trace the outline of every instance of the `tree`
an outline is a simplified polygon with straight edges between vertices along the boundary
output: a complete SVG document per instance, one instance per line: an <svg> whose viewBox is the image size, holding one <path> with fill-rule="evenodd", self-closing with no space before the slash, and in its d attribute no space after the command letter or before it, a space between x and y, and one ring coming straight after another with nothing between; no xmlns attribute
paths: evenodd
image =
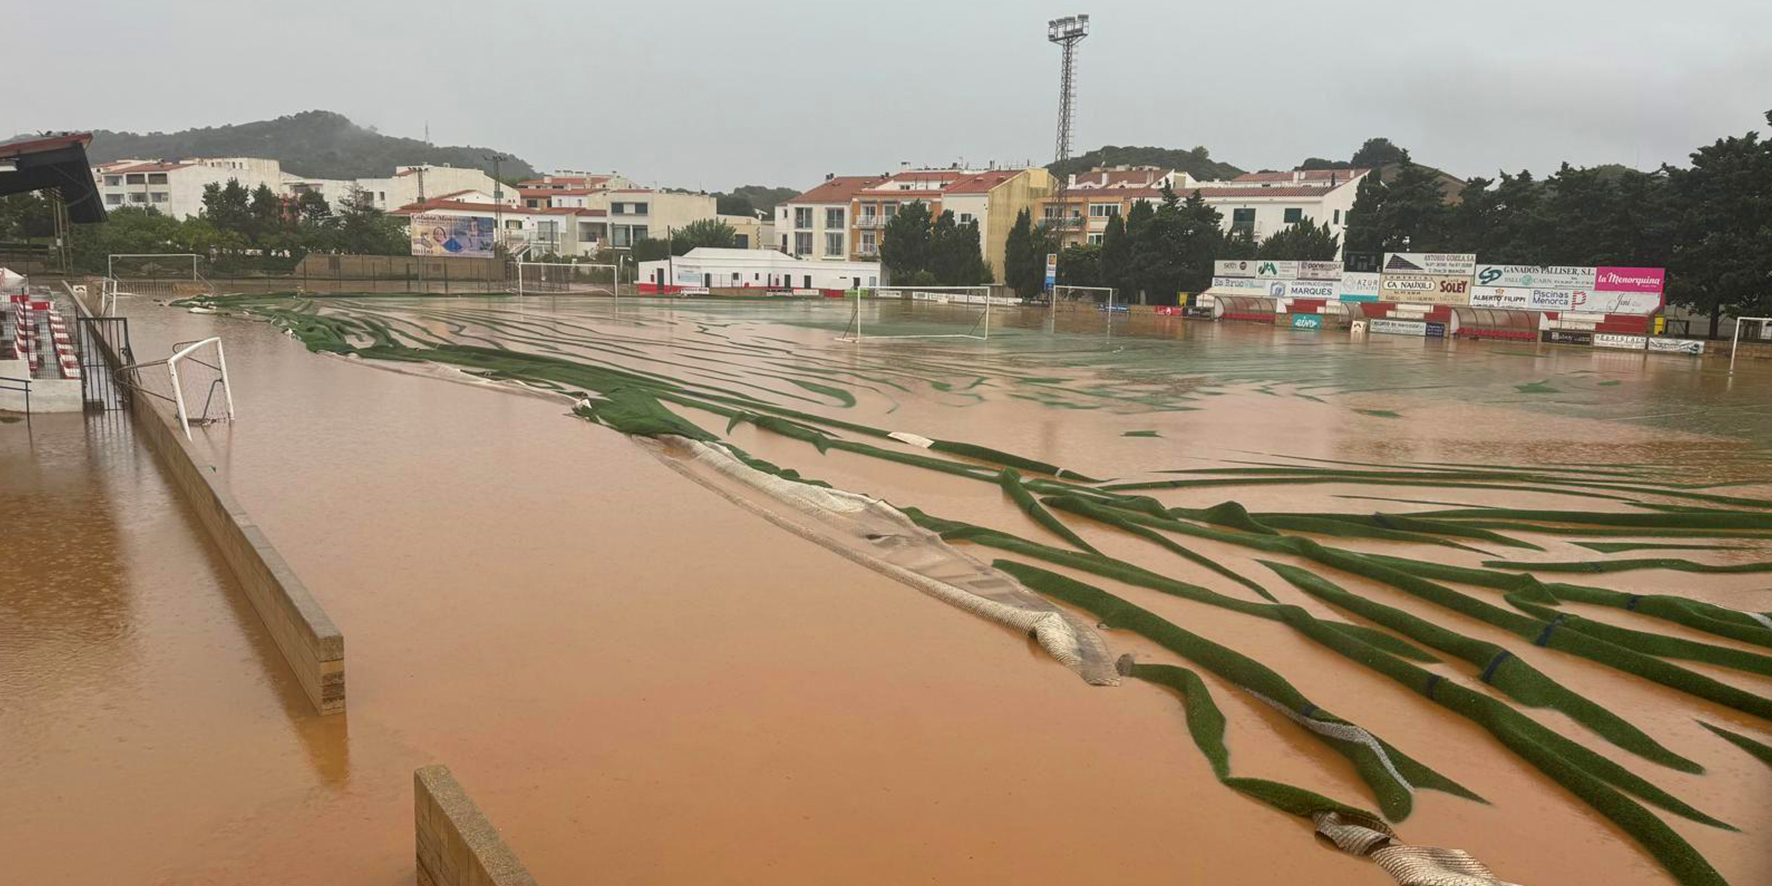
<svg viewBox="0 0 1772 886"><path fill-rule="evenodd" d="M1327 222L1317 225L1306 215L1299 221L1276 232L1261 243L1257 257L1262 259L1287 260L1332 261L1338 256L1340 247L1339 237L1332 233Z"/></svg>
<svg viewBox="0 0 1772 886"><path fill-rule="evenodd" d="M945 211L934 221L930 236L929 269L937 285L961 286L982 285L990 282L990 268L983 258L979 229L976 220L957 225L952 211Z"/></svg>
<svg viewBox="0 0 1772 886"><path fill-rule="evenodd" d="M230 179L226 184L211 183L205 186L202 200L204 205L203 213L217 228L225 230L244 231L249 230L251 220L250 193L237 179Z"/></svg>
<svg viewBox="0 0 1772 886"><path fill-rule="evenodd" d="M1346 169L1356 165L1347 161L1335 161L1311 156L1296 167L1299 170L1313 170Z"/></svg>
<svg viewBox="0 0 1772 886"><path fill-rule="evenodd" d="M307 190L300 193L296 201L296 210L299 218L303 221L313 223L329 217L331 213L331 207L319 191Z"/></svg>
<svg viewBox="0 0 1772 886"><path fill-rule="evenodd" d="M1180 206L1184 222L1185 256L1180 283L1183 291L1199 293L1210 287L1215 260L1224 247L1225 237L1222 226L1223 215L1205 201L1201 193L1196 190Z"/></svg>
<svg viewBox="0 0 1772 886"><path fill-rule="evenodd" d="M671 238L671 251L673 255L683 255L697 247L724 248L737 248L737 233L730 225L717 219L699 219L674 232Z"/></svg>
<svg viewBox="0 0 1772 886"><path fill-rule="evenodd" d="M1100 285L1112 287L1119 291L1126 291L1131 267L1131 241L1127 234L1124 221L1116 214L1109 219L1104 231L1099 256L1099 272ZM1061 272L1064 265L1061 258Z"/></svg>
<svg viewBox="0 0 1772 886"><path fill-rule="evenodd" d="M890 279L895 279L900 275L911 275L930 268L931 233L932 219L928 205L920 201L913 201L902 206L883 229L879 248L882 267Z"/></svg>
<svg viewBox="0 0 1772 886"><path fill-rule="evenodd" d="M1188 276L1193 229L1182 210L1182 205L1172 189L1164 185L1159 207L1151 208L1148 201L1138 201L1128 220L1128 233L1132 241L1130 285L1128 290L1148 294L1157 304L1172 304Z"/></svg>
<svg viewBox="0 0 1772 886"><path fill-rule="evenodd" d="M399 223L374 206L372 199L364 189L352 187L339 206L338 248L347 253L370 255L404 255L410 252L410 241Z"/></svg>
<svg viewBox="0 0 1772 886"><path fill-rule="evenodd" d="M1060 253L1058 263L1058 283L1069 286L1099 286L1108 285L1103 282L1101 259L1104 246L1099 244L1075 244L1067 247Z"/></svg>
<svg viewBox="0 0 1772 886"><path fill-rule="evenodd" d="M1228 260L1244 260L1257 258L1261 245L1255 240L1252 228L1240 227L1233 230L1222 238L1220 247L1216 254L1216 258Z"/></svg>
<svg viewBox="0 0 1772 886"><path fill-rule="evenodd" d="M671 243L661 238L644 238L631 245L631 257L635 263L662 260L673 256Z"/></svg>
<svg viewBox="0 0 1772 886"><path fill-rule="evenodd" d="M53 225L48 200L35 190L9 195L0 199L0 239L22 239L43 238L53 236Z"/></svg>
<svg viewBox="0 0 1772 886"><path fill-rule="evenodd" d="M1394 163L1411 163L1409 152L1391 143L1388 138L1377 137L1368 139L1352 156L1350 166L1359 168L1376 169Z"/></svg>
<svg viewBox="0 0 1772 886"><path fill-rule="evenodd" d="M245 233L251 242L261 245L281 231L284 226L284 208L281 199L265 184L261 183L251 194L248 212L250 219Z"/></svg>
<svg viewBox="0 0 1772 886"><path fill-rule="evenodd" d="M744 196L716 194L716 213L723 215L736 215L755 216L756 210L750 198Z"/></svg>
<svg viewBox="0 0 1772 886"><path fill-rule="evenodd" d="M1766 294L1772 290L1772 144L1760 141L1757 131L1725 138L1693 152L1691 169L1669 169L1671 218L1677 235L1670 259L1670 301L1710 316L1709 336L1716 338L1724 312L1766 314L1772 307ZM1766 120L1772 124L1772 110Z"/></svg>
<svg viewBox="0 0 1772 886"><path fill-rule="evenodd" d="M1024 209L1019 214L1007 237L1004 281L1022 297L1027 298L1044 291L1045 257L1056 250L1056 241L1053 234L1044 228L1035 228L1029 211Z"/></svg>

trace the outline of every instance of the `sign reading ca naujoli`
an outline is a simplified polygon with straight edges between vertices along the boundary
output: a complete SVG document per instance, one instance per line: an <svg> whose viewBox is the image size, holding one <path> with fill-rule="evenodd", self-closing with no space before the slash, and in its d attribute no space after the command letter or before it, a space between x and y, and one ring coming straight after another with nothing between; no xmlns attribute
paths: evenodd
<svg viewBox="0 0 1772 886"><path fill-rule="evenodd" d="M1596 269L1592 267L1555 266L1550 267L1515 265L1481 265L1476 268L1475 281L1477 285L1508 288L1586 290L1593 289Z"/></svg>
<svg viewBox="0 0 1772 886"><path fill-rule="evenodd" d="M1476 254L1428 253L1385 253L1381 270L1387 274L1413 274L1468 277L1474 274L1476 265Z"/></svg>
<svg viewBox="0 0 1772 886"><path fill-rule="evenodd" d="M1384 274L1381 279L1381 287L1386 298L1394 301L1419 304L1456 305L1468 304L1470 294L1470 278L1460 276L1437 276L1410 274Z"/></svg>

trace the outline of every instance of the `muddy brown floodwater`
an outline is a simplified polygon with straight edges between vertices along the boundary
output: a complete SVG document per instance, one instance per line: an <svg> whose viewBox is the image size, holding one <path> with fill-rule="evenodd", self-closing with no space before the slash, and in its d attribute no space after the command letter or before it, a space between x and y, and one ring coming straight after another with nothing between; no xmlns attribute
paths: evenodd
<svg viewBox="0 0 1772 886"><path fill-rule="evenodd" d="M623 434L570 417L566 401L310 353L268 322L128 304L138 356L212 333L224 336L240 420L199 430L199 445L347 637L349 713L317 718L217 555L121 418L56 417L0 426L0 508L10 549L0 569L0 883L410 883L412 874L411 770L447 762L541 883L1094 882L1385 884L1382 870L1317 844L1307 825L1226 790L1190 742L1176 696L1140 682L1092 688L1025 637L964 613L778 528L688 480ZM1653 465L1745 497L1771 493L1772 371L1753 365L1731 382L1707 362L1549 347L1437 342L1162 321L1106 326L1072 319L1054 335L1012 315L990 341L835 343L849 308L835 305L380 298L328 301L325 310L375 318L408 336L563 356L733 388L817 415L991 446L1105 477L1279 460ZM1398 831L1412 843L1468 849L1505 879L1532 884L1673 882L1629 836L1472 725L1277 625L1092 577L1180 625L1260 658L1313 698L1487 797L1488 805L1423 791ZM1661 815L1737 886L1772 882L1772 771L1698 726L1695 717L1771 742L1766 722L1575 658L1533 649L1541 670L1618 711L1708 770L1693 776L1639 761L1552 712L1531 714L1741 829L1736 834ZM991 486L803 443L690 410L681 413L753 454L855 492L1038 538L1040 530ZM1228 683L1207 677L1227 717L1233 770L1372 805L1352 766ZM1564 494L1323 484L1186 489L1160 495L1167 505L1204 506L1235 498L1253 511L1380 509L1357 494L1515 507L1618 508ZM1687 575L1658 570L1598 576L1590 583L1630 591L1677 592L1742 609L1772 610L1769 574ZM1223 579L1093 523L1076 529L1106 553L1216 588ZM1500 630L1331 570L1334 581L1479 639L1524 646ZM1159 662L1168 654L1124 631L1103 631L1111 649ZM1250 551L1203 541L1198 549L1239 570L1261 571ZM1594 557L1561 536L1530 536L1551 560ZM1695 664L1693 669L1765 695L1772 680ZM1757 538L1712 561L1772 560ZM1330 609L1268 577L1273 591L1322 615ZM1484 555L1449 548L1435 559L1474 567ZM873 328L916 328L930 318L883 316ZM1586 606L1581 614L1636 627L1626 613Z"/></svg>

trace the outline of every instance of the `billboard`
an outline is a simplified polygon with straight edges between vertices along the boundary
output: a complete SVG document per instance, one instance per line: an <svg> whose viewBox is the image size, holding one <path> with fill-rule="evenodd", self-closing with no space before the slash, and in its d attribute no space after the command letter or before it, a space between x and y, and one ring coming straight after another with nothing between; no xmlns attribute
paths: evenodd
<svg viewBox="0 0 1772 886"><path fill-rule="evenodd" d="M1292 280L1285 283L1285 293L1287 298L1294 298L1317 299L1327 301L1333 301L1338 299L1337 283L1328 281L1308 280Z"/></svg>
<svg viewBox="0 0 1772 886"><path fill-rule="evenodd" d="M1634 291L1593 291L1573 291L1570 306L1571 310L1600 314L1618 314L1647 315L1655 313L1662 308L1663 297L1660 292Z"/></svg>
<svg viewBox="0 0 1772 886"><path fill-rule="evenodd" d="M1293 261L1257 260L1252 263L1254 276L1273 279L1296 279L1299 275L1299 261Z"/></svg>
<svg viewBox="0 0 1772 886"><path fill-rule="evenodd" d="M1250 277L1233 277L1219 276L1212 279L1211 289L1234 290L1240 294L1245 292L1266 294L1271 281L1261 280Z"/></svg>
<svg viewBox="0 0 1772 886"><path fill-rule="evenodd" d="M1462 305L1470 303L1470 278L1462 276L1439 276L1415 274L1387 274L1381 276L1381 288L1385 298L1392 301L1419 304L1446 305Z"/></svg>
<svg viewBox="0 0 1772 886"><path fill-rule="evenodd" d="M1214 275L1221 277L1250 277L1255 276L1254 271L1255 260L1219 260L1214 263Z"/></svg>
<svg viewBox="0 0 1772 886"><path fill-rule="evenodd" d="M1343 267L1340 262L1330 261L1299 261L1298 266L1298 279L1339 281L1343 274Z"/></svg>
<svg viewBox="0 0 1772 886"><path fill-rule="evenodd" d="M412 217L410 231L412 255L419 256L452 256L488 258L494 256L494 220L491 218L420 214Z"/></svg>
<svg viewBox="0 0 1772 886"><path fill-rule="evenodd" d="M1476 268L1476 284L1484 286L1530 289L1536 288L1545 289L1588 290L1594 288L1596 268L1567 266L1481 265Z"/></svg>
<svg viewBox="0 0 1772 886"><path fill-rule="evenodd" d="M1348 271L1342 275L1337 286L1339 300L1346 302L1376 302L1381 292L1381 275L1377 273L1359 272Z"/></svg>
<svg viewBox="0 0 1772 886"><path fill-rule="evenodd" d="M1531 289L1479 285L1472 287L1469 304L1474 307L1520 310L1529 310L1531 306Z"/></svg>
<svg viewBox="0 0 1772 886"><path fill-rule="evenodd" d="M1291 324L1294 328L1309 329L1320 329L1322 325L1322 319L1320 315L1316 314L1291 314Z"/></svg>
<svg viewBox="0 0 1772 886"><path fill-rule="evenodd" d="M1422 274L1441 276L1472 276L1475 272L1476 254L1428 253L1385 253L1381 270L1385 273Z"/></svg>
<svg viewBox="0 0 1772 886"><path fill-rule="evenodd" d="M1369 330L1374 333L1400 335L1424 336L1428 335L1426 323L1422 321L1400 320L1384 318L1376 318L1369 321Z"/></svg>
<svg viewBox="0 0 1772 886"><path fill-rule="evenodd" d="M1573 308L1578 291L1550 289L1534 289L1528 290L1530 309L1544 311L1567 311ZM1581 297L1585 297L1588 293L1580 292Z"/></svg>
<svg viewBox="0 0 1772 886"><path fill-rule="evenodd" d="M1660 268L1599 267L1595 269L1595 278L1591 288L1596 291L1607 292L1648 293L1658 294L1663 291L1665 284L1665 270Z"/></svg>

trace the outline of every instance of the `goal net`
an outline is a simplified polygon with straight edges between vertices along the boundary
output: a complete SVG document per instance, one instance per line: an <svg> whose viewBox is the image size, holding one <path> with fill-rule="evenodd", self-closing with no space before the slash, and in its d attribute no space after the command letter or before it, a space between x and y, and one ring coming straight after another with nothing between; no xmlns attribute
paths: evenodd
<svg viewBox="0 0 1772 886"><path fill-rule="evenodd" d="M515 263L516 277L514 292L519 295L597 294L617 296L617 266L609 264L529 262L521 261Z"/></svg>
<svg viewBox="0 0 1772 886"><path fill-rule="evenodd" d="M234 408L223 346L219 336L176 344L171 355L163 360L133 364L118 370L118 377L133 391L155 397L170 404L180 429L188 439L192 439L191 428L234 419Z"/></svg>
<svg viewBox="0 0 1772 886"><path fill-rule="evenodd" d="M956 287L890 287L853 290L851 316L839 341L859 341L873 339L965 338L979 340L988 339L993 305L999 307L1020 303L1016 299L992 295L990 286L960 286Z"/></svg>
<svg viewBox="0 0 1772 886"><path fill-rule="evenodd" d="M1735 370L1736 358L1743 342L1772 344L1772 317L1744 317L1736 317L1733 337L1731 343L1729 372L1732 376Z"/></svg>
<svg viewBox="0 0 1772 886"><path fill-rule="evenodd" d="M113 314L118 295L175 298L185 298L215 293L201 272L203 258L197 254L149 253L145 254L110 254L107 258L107 272L100 304L100 315Z"/></svg>
<svg viewBox="0 0 1772 886"><path fill-rule="evenodd" d="M1115 298L1116 290L1112 287L1058 285L1053 288L1053 301L1058 302L1091 302L1108 306L1110 310L1116 303Z"/></svg>

